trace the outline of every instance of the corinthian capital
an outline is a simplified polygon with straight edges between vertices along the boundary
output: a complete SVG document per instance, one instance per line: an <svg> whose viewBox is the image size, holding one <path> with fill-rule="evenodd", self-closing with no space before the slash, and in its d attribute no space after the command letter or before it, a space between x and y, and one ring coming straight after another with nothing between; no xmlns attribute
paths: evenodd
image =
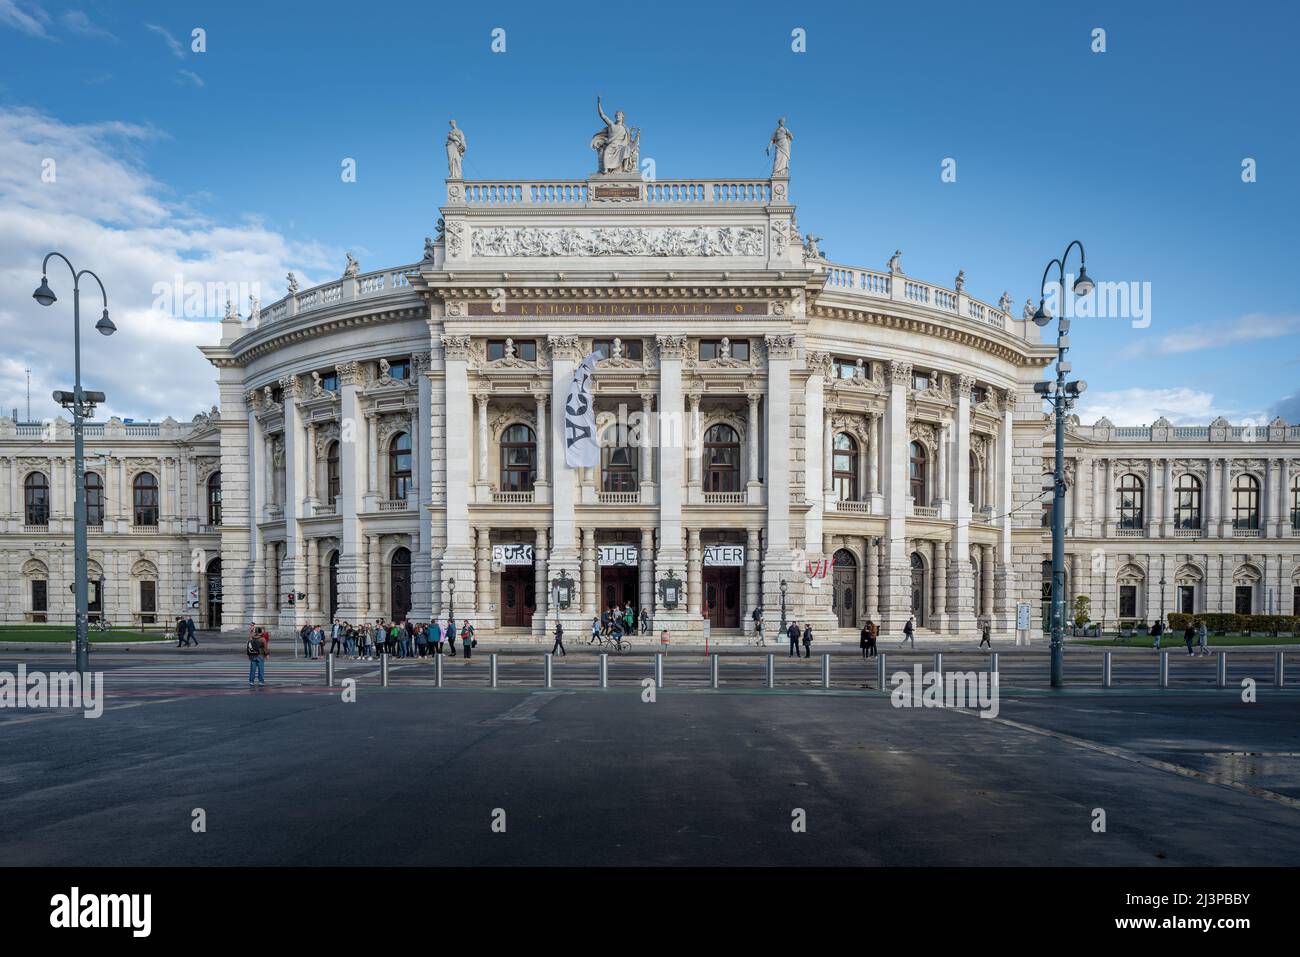
<svg viewBox="0 0 1300 957"><path fill-rule="evenodd" d="M656 340L659 353L661 359L681 359L685 357L687 344L686 335L657 335Z"/></svg>
<svg viewBox="0 0 1300 957"><path fill-rule="evenodd" d="M468 360L470 356L470 348L471 340L468 335L450 334L442 334L441 341L445 358L451 360Z"/></svg>
<svg viewBox="0 0 1300 957"><path fill-rule="evenodd" d="M902 383L910 386L913 376L913 366L908 362L894 360L889 362L886 368L886 379L889 384Z"/></svg>
<svg viewBox="0 0 1300 957"><path fill-rule="evenodd" d="M793 359L795 354L795 336L791 334L770 334L765 337L766 346L769 359Z"/></svg>

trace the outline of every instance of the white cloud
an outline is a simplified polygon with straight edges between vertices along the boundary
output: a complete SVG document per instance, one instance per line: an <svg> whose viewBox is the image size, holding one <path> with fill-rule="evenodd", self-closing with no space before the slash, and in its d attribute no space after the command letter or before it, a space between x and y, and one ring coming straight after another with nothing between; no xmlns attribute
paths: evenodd
<svg viewBox="0 0 1300 957"><path fill-rule="evenodd" d="M1257 422L1264 420L1263 412L1228 408L1217 402L1213 393L1187 388L1130 388L1119 390L1086 393L1076 410L1084 424L1090 424L1104 416L1118 426L1149 425L1162 415L1175 425L1206 425L1219 415L1238 423L1248 418Z"/></svg>
<svg viewBox="0 0 1300 957"><path fill-rule="evenodd" d="M0 0L0 23L36 37L49 37L46 27L49 17L39 4L33 3L25 5L30 9L26 9L15 0Z"/></svg>
<svg viewBox="0 0 1300 957"><path fill-rule="evenodd" d="M146 24L147 29L160 35L168 45L172 53L178 58L184 58L185 54L185 49L178 39L168 30L164 27L154 24Z"/></svg>
<svg viewBox="0 0 1300 957"><path fill-rule="evenodd" d="M1135 341L1125 352L1130 357L1150 353L1161 355L1179 355L1211 349L1219 349L1240 343L1279 338L1300 334L1300 315L1273 315L1254 313L1229 319L1192 325L1149 340Z"/></svg>
<svg viewBox="0 0 1300 957"><path fill-rule="evenodd" d="M343 251L297 243L255 220L215 221L174 200L165 186L151 177L137 157L142 147L163 137L155 129L126 123L66 124L30 109L0 109L0 230L0 413L7 415L14 406L24 413L25 367L32 368L33 416L60 414L50 399L51 390L72 385L72 276L60 261L49 263L49 281L60 300L51 307L40 307L30 296L40 280L41 258L52 249L66 254L79 269L92 268L103 280L118 333L106 339L91 331L102 307L98 286L88 276L82 283L83 384L109 394L105 415L184 419L216 402L215 372L195 347L218 341L217 313L190 320L154 308L154 283L171 283L179 273L186 282L259 285L264 305L282 294L284 273L294 268L307 286L313 281L306 273L318 269L322 278L336 270ZM43 161L54 159L56 176L53 183L42 180Z"/></svg>
<svg viewBox="0 0 1300 957"><path fill-rule="evenodd" d="M182 69L177 71L180 76L193 83L196 87L201 88L205 85L201 77L192 71Z"/></svg>

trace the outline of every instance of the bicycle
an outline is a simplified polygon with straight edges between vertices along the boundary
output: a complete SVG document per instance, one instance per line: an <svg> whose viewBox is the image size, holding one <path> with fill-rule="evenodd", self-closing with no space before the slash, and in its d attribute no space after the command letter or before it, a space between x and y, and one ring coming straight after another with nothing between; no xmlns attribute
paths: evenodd
<svg viewBox="0 0 1300 957"><path fill-rule="evenodd" d="M608 637L605 643L619 653L625 653L630 650L631 643L621 634L615 633Z"/></svg>
<svg viewBox="0 0 1300 957"><path fill-rule="evenodd" d="M105 618L100 617L91 623L94 630L101 633L105 633L110 632L113 628L112 623Z"/></svg>

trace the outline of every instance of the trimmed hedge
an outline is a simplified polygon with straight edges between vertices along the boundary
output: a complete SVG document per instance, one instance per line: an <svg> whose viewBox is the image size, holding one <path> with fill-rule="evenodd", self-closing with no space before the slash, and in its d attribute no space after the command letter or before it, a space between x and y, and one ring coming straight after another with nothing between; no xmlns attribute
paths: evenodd
<svg viewBox="0 0 1300 957"><path fill-rule="evenodd" d="M1189 623L1197 620L1204 621L1209 631L1216 634L1233 633L1255 633L1276 635L1281 632L1295 633L1300 630L1300 617L1277 615L1246 615L1230 613L1209 613L1197 615L1191 615L1180 613L1172 613L1167 616L1169 630L1179 632L1185 630Z"/></svg>

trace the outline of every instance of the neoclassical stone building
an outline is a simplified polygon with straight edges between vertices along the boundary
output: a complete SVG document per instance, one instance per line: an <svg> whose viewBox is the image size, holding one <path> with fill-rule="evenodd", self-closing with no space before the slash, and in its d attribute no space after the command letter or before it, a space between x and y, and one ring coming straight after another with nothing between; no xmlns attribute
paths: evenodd
<svg viewBox="0 0 1300 957"><path fill-rule="evenodd" d="M593 142L603 170L585 179L472 182L458 178L465 140L448 137L451 167L437 232L418 263L365 273L351 256L340 279L290 294L245 318L228 309L219 344L202 350L217 369L221 409L167 449L179 466L173 549L204 549L205 571L160 573L174 599L219 569L222 627L341 618L472 617L481 635L545 636L557 621L581 634L601 608L630 601L676 633L740 638L759 604L774 626L781 608L821 629L855 628L867 614L894 631L914 615L924 632L969 635L981 617L1009 632L1018 600L1038 602L1050 543L1042 519L1042 480L1052 432L1032 388L1056 353L1003 295L995 306L969 296L961 273L950 289L905 274L899 252L880 270L830 263L811 234L801 240L788 170L789 140L769 179L644 181L635 171L638 146L614 120ZM1146 618L1185 607L1292 611L1300 584L1300 429L1279 422L1267 428L1115 428L1104 422L1069 429L1069 594L1089 594L1095 619ZM0 434L8 474L6 619L22 618L35 555L18 495L33 465ZM593 395L602 450L594 468L567 467L565 402L576 365L599 351ZM220 529L202 524L201 475L189 456L220 457ZM51 595L67 579L46 563Z"/></svg>

